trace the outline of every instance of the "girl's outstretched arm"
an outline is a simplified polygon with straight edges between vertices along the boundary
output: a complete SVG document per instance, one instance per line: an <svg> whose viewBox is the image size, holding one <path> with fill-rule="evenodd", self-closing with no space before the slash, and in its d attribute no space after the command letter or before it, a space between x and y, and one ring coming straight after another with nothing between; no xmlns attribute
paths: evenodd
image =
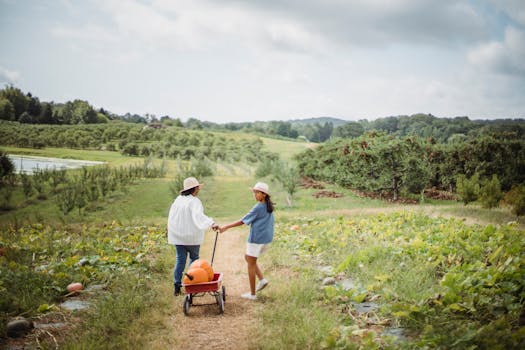
<svg viewBox="0 0 525 350"><path fill-rule="evenodd" d="M239 221L236 221L226 225L220 227L220 232L222 233L230 228L231 228L243 225L244 224L241 220L237 220Z"/></svg>

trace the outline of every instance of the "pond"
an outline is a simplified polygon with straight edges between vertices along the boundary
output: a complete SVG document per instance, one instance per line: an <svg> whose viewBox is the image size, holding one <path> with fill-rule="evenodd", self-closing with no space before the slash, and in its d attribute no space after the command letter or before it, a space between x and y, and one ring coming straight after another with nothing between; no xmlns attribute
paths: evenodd
<svg viewBox="0 0 525 350"><path fill-rule="evenodd" d="M15 172L19 173L23 172L27 174L31 174L38 169L48 169L53 170L82 168L80 167L104 164L106 162L68 159L55 158L19 155L7 155L11 159L15 166Z"/></svg>

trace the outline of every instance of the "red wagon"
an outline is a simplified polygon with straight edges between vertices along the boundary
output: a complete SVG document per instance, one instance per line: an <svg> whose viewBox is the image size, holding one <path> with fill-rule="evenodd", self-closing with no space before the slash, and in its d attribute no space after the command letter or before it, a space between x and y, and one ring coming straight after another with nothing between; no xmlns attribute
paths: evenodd
<svg viewBox="0 0 525 350"><path fill-rule="evenodd" d="M224 313L224 304L226 300L226 293L225 288L222 284L222 279L223 275L219 272L215 272L212 281L192 284L183 284L186 295L184 299L183 309L186 316L189 315L189 310L191 306L218 305L220 314ZM194 299L206 295L210 295L215 297L215 303L194 303ZM210 266L213 266L214 255L217 242L218 232L216 232L215 242L214 244L211 262Z"/></svg>

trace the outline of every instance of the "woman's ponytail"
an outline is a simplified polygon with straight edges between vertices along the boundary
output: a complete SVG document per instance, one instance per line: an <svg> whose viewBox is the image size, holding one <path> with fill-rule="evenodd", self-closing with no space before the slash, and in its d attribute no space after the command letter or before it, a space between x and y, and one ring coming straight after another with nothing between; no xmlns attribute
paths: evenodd
<svg viewBox="0 0 525 350"><path fill-rule="evenodd" d="M271 200L270 195L266 194L265 198L266 208L268 213L272 213L274 209L274 205L272 201Z"/></svg>

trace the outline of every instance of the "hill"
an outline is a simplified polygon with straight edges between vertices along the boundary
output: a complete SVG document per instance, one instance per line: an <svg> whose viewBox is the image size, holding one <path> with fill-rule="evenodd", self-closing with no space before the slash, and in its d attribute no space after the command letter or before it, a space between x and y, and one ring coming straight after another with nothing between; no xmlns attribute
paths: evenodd
<svg viewBox="0 0 525 350"><path fill-rule="evenodd" d="M302 125L317 124L332 123L334 127L340 126L345 124L349 122L348 121L342 119L330 117L319 117L315 118L297 119L286 121L294 125Z"/></svg>

